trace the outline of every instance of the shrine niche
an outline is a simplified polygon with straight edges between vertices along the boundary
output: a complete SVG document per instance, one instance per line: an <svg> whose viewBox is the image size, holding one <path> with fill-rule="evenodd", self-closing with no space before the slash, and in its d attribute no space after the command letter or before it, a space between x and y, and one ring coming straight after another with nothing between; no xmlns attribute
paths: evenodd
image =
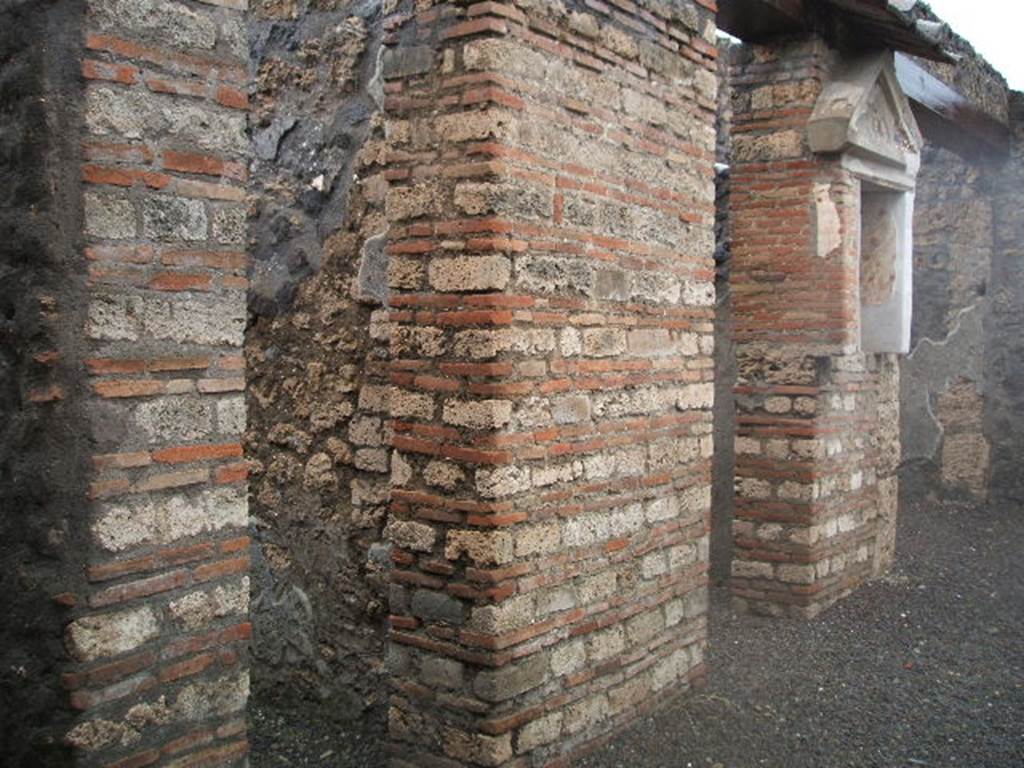
<svg viewBox="0 0 1024 768"><path fill-rule="evenodd" d="M825 86L815 106L807 129L811 151L825 155L839 155L841 164L859 183L860 311L860 351L872 353L905 353L909 352L912 302L912 225L914 192L923 140L907 100L899 85L892 52L876 53L845 63Z"/></svg>

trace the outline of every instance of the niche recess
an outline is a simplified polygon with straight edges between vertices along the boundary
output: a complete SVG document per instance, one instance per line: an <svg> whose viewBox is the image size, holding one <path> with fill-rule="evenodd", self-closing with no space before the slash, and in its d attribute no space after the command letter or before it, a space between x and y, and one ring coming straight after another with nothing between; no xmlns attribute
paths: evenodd
<svg viewBox="0 0 1024 768"><path fill-rule="evenodd" d="M906 98L899 86L892 52L876 53L845 63L825 87L809 122L809 139L812 150L822 154L840 154L843 166L859 181L860 307L860 349L870 353L905 353L909 352L912 302L912 226L915 184L923 141Z"/></svg>
<svg viewBox="0 0 1024 768"><path fill-rule="evenodd" d="M860 310L861 350L867 352L907 353L909 349L912 297L912 233L913 193L887 189L862 180L860 199Z"/></svg>

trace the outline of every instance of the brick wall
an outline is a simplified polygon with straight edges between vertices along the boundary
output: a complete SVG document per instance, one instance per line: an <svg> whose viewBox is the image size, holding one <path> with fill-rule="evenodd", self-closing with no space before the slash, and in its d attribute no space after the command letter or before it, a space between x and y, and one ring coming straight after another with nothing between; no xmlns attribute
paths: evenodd
<svg viewBox="0 0 1024 768"><path fill-rule="evenodd" d="M893 355L859 353L859 181L833 157L814 157L806 143L807 121L837 58L820 39L811 39L741 49L733 71L732 262L731 277L737 362L736 488L732 582L737 606L774 614L813 615L889 564L893 552L898 459L898 369Z"/></svg>
<svg viewBox="0 0 1024 768"><path fill-rule="evenodd" d="M397 765L537 765L583 748L658 701L702 679L704 673L712 392L715 59L713 9L704 3L420 3L416 15L393 17L385 65L390 188L388 194L393 447L389 536L393 544L390 670L394 683L389 729Z"/></svg>
<svg viewBox="0 0 1024 768"><path fill-rule="evenodd" d="M121 766L234 764L243 762L247 747L243 712L249 688L245 648L250 637L246 476L240 441L245 425L244 368L241 352L246 297L247 49L243 19L244 1L162 2L155 0L92 0L87 5L80 70L84 82L83 135L68 135L69 142L82 141L83 221L81 244L86 263L81 298L85 317L77 330L82 358L79 393L91 449L88 497L80 501L88 526L84 587L65 599L73 604L64 638L73 664L62 680L79 721L66 737L79 753L77 765Z"/></svg>

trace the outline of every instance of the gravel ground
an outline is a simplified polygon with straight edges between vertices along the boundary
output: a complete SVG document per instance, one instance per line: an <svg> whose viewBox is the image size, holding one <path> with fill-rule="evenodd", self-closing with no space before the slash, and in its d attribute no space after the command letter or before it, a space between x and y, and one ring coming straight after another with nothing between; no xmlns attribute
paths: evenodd
<svg viewBox="0 0 1024 768"><path fill-rule="evenodd" d="M709 686L701 692L671 703L578 763L580 768L739 768L761 766L796 768L885 768L957 766L964 768L1022 768L1024 761L1024 515L1020 509L978 509L949 503L924 505L904 511L900 525L896 568L885 578L873 582L811 622L763 619L730 613L724 591L713 589ZM261 707L257 701L253 709L253 768L295 765L377 768L385 764L379 747L384 727L379 721L356 730Z"/></svg>

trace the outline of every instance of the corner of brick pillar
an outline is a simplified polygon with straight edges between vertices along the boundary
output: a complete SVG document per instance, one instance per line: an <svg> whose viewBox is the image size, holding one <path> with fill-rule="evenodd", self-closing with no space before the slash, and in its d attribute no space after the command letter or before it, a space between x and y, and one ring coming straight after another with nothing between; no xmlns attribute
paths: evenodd
<svg viewBox="0 0 1024 768"><path fill-rule="evenodd" d="M731 588L735 607L766 614L811 617L891 565L894 550L899 450L898 356L860 352L860 182L835 155L815 155L808 145L807 125L815 104L840 57L817 37L747 47L733 64L732 261L730 278L734 304L737 365L736 497Z"/></svg>
<svg viewBox="0 0 1024 768"><path fill-rule="evenodd" d="M246 419L243 338L246 314L247 55L242 0L211 0L189 6L140 1L152 13L124 15L113 0L93 0L66 52L74 69L63 95L81 93L80 111L61 139L69 150L60 161L80 212L68 269L66 308L80 314L64 320L65 347L49 363L71 376L75 386L63 393L86 440L85 481L72 524L80 534L75 591L60 596L67 608L63 639L68 661L61 681L76 723L57 738L73 750L74 765L136 768L143 766L241 765L247 762L249 551L246 468L241 445Z"/></svg>
<svg viewBox="0 0 1024 768"><path fill-rule="evenodd" d="M716 82L714 9L707 2L649 3L589 4L570 14L554 3L417 3L418 13L393 18L384 62L390 186L388 197L393 446L392 503L388 534L393 544L390 633L390 744L393 766L553 765L596 744L640 713L702 681L705 667L713 375L713 177Z"/></svg>

